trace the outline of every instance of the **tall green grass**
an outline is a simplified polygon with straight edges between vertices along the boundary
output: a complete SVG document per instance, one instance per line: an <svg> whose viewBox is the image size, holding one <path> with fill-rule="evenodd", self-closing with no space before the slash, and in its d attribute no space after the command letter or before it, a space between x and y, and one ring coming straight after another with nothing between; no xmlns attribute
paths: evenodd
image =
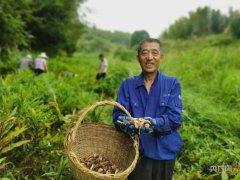
<svg viewBox="0 0 240 180"><path fill-rule="evenodd" d="M0 132L0 137L8 140L0 148L0 176L10 179L72 179L72 174L69 168L63 146L63 141L70 122L77 122L79 112L85 107L97 101L107 100L115 100L118 89L123 79L140 73L140 68L137 61L131 60L122 61L112 54L105 54L109 61L109 66L107 77L99 81L95 79L99 62L97 53L87 54L79 53L71 58L61 57L48 60L49 72L36 77L32 71L20 71L16 70L12 73L7 75L5 79L0 79L0 128L5 130ZM184 146L176 161L174 179L223 179L227 177L236 179L239 177L240 151L240 122L239 118L240 112L240 70L240 65L238 55L240 42L225 43L229 38L210 37L205 39L195 39L191 41L164 41L165 59L161 65L161 69L165 74L177 77L181 82L183 97L183 124L180 131ZM97 108L89 113L85 120L111 124L111 117L112 107ZM232 171L221 171L214 173L209 170L213 165L232 165ZM3 151L6 147L10 148L7 152Z"/></svg>
<svg viewBox="0 0 240 180"><path fill-rule="evenodd" d="M239 166L233 164L240 161L240 142L239 144L240 121L239 117L240 113L240 98L239 94L240 90L240 74L239 59L237 53L239 50L239 42L234 42L226 46L224 44L220 46L212 46L207 39L199 40L179 42L166 42L172 46L167 48L166 58L162 65L164 72L171 75L179 78L182 86L184 110L183 117L183 126L180 130L185 145L183 150L180 154L177 169L179 173L175 174L175 179L221 179L224 173L223 171L214 174L210 172L210 167L213 166L229 165L233 167L232 171L227 172L230 179L240 172Z"/></svg>

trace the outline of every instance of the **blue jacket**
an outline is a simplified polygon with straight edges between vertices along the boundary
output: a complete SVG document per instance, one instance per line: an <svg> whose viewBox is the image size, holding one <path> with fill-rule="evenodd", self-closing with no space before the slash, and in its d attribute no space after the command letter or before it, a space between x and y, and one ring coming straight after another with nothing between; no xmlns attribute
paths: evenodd
<svg viewBox="0 0 240 180"><path fill-rule="evenodd" d="M139 150L142 155L153 159L160 160L168 160L175 159L182 146L181 138L177 130L181 125L182 121L182 110L181 89L179 81L175 78L164 75L158 70L157 77L151 86L150 93L148 94L144 84L143 74L125 79L122 83L118 92L117 101L127 109L133 117L139 118L142 117L151 117L156 119L157 124L154 128L154 133L150 134L141 134L140 137ZM114 124L120 115L125 115L123 111L119 108L115 106L113 112L113 118Z"/></svg>

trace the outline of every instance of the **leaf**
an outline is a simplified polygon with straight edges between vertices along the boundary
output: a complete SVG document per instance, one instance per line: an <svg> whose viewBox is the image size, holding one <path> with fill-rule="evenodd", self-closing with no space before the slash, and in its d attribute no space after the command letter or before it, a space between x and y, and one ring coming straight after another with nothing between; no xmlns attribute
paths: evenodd
<svg viewBox="0 0 240 180"><path fill-rule="evenodd" d="M26 130L28 128L23 127L19 129L17 126L14 130L15 131L10 132L7 136L2 139L0 143L0 149L2 149L6 144L10 143L11 140Z"/></svg>
<svg viewBox="0 0 240 180"><path fill-rule="evenodd" d="M11 117L15 115L17 111L18 108L16 106L11 113L10 115Z"/></svg>
<svg viewBox="0 0 240 180"><path fill-rule="evenodd" d="M239 180L240 178L240 171L234 178L234 180Z"/></svg>
<svg viewBox="0 0 240 180"><path fill-rule="evenodd" d="M228 175L224 169L221 174L221 176L222 180L228 180Z"/></svg>
<svg viewBox="0 0 240 180"><path fill-rule="evenodd" d="M61 175L63 172L65 165L66 167L67 161L67 160L62 157L61 158L59 164L58 162L57 171L57 175L56 179L59 179Z"/></svg>
<svg viewBox="0 0 240 180"><path fill-rule="evenodd" d="M46 173L45 173L41 176L53 177L57 176L57 172L48 172Z"/></svg>
<svg viewBox="0 0 240 180"><path fill-rule="evenodd" d="M19 141L10 145L6 147L1 150L1 153L5 153L12 150L13 149L27 143L31 141L29 140L25 140L23 141Z"/></svg>
<svg viewBox="0 0 240 180"><path fill-rule="evenodd" d="M0 164L7 158L5 157L1 158L0 159Z"/></svg>
<svg viewBox="0 0 240 180"><path fill-rule="evenodd" d="M7 118L5 121L4 119L2 123L1 121L1 126L0 131L1 129L0 133L1 131L0 135L0 138L4 137L11 129L14 125L14 123L12 122L14 119L14 117L10 118Z"/></svg>

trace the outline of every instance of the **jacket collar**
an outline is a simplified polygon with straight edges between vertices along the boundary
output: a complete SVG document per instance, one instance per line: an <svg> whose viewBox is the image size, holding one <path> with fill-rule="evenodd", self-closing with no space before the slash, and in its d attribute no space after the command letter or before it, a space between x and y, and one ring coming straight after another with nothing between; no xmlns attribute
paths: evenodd
<svg viewBox="0 0 240 180"><path fill-rule="evenodd" d="M137 76L136 75L136 80L137 80L135 84L135 88L142 86L144 86L144 82L143 71L142 73ZM160 69L158 69L157 76L153 83L154 84L160 79L161 73Z"/></svg>

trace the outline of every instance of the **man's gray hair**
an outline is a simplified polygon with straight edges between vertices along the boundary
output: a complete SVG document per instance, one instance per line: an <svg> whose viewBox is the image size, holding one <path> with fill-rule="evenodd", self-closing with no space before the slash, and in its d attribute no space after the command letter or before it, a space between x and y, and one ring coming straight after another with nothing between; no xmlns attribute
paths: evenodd
<svg viewBox="0 0 240 180"><path fill-rule="evenodd" d="M159 44L161 54L162 52L163 54L162 50L162 46L161 48L162 44L160 41L160 40L153 38L148 38L143 40L138 44L137 50L137 54L139 55L141 51L141 47L144 43L148 42L149 43L155 42L155 43Z"/></svg>

